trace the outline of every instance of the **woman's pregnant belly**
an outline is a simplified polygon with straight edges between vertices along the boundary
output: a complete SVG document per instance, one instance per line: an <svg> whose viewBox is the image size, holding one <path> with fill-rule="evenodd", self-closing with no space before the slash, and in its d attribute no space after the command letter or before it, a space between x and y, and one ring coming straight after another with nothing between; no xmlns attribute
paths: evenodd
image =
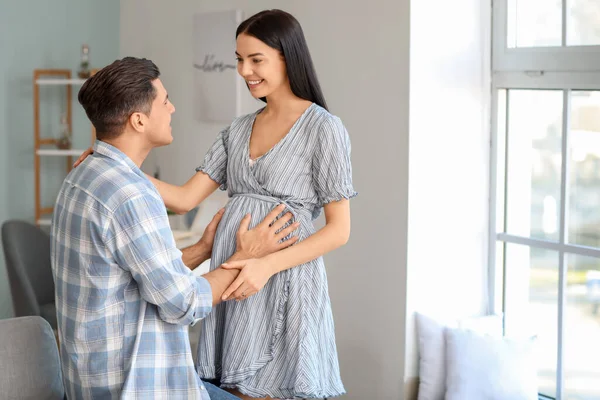
<svg viewBox="0 0 600 400"><path fill-rule="evenodd" d="M245 215L250 214L252 218L248 229L252 229L262 222L269 213L278 205L283 202L277 198L255 195L236 195L230 199L225 208L225 212L218 227L213 248L213 262L210 269L213 269L232 256L236 248L236 236L241 222ZM294 217L287 223L290 224L297 220L301 223L299 227L293 234L299 236L299 242L314 233L314 227L310 216L310 212L300 209L295 209L290 205L286 203L286 208L277 218L281 217L291 211Z"/></svg>

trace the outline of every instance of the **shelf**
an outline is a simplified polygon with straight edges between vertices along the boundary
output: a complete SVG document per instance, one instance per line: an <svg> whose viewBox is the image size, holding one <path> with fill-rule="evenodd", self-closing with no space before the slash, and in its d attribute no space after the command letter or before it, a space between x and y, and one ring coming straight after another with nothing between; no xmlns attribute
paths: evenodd
<svg viewBox="0 0 600 400"><path fill-rule="evenodd" d="M39 85L81 85L87 80L85 79L77 79L55 78L41 78L34 81Z"/></svg>
<svg viewBox="0 0 600 400"><path fill-rule="evenodd" d="M37 225L42 226L50 226L52 222L52 221L51 217L47 217L45 218L41 218L37 221Z"/></svg>
<svg viewBox="0 0 600 400"><path fill-rule="evenodd" d="M38 149L37 151L36 149L36 154L40 156L79 156L86 150L74 149L64 149L66 150L58 149Z"/></svg>

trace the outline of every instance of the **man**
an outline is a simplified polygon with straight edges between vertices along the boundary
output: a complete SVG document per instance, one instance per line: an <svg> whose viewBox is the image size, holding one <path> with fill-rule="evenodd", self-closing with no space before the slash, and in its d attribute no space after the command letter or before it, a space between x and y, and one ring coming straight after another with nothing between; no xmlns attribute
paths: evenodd
<svg viewBox="0 0 600 400"><path fill-rule="evenodd" d="M172 140L170 123L174 108L159 78L159 70L151 61L127 57L117 61L101 70L84 84L79 93L79 100L96 130L97 138L92 155L66 177L58 195L52 225L52 264L56 287L56 300L60 346L66 392L70 399L99 398L190 399L215 400L237 398L199 380L193 365L187 328L208 314L237 275L238 271L218 269L198 278L190 271L210 257L215 232L223 211L216 215L198 243L180 252L176 247L169 225L164 203L156 189L139 168L152 148L169 144ZM259 257L281 249L292 242L279 243L280 239L291 232L291 228L278 232L288 218L274 219L283 210L281 205L254 229L248 230L249 218L242 220L237 239L237 251L232 260Z"/></svg>

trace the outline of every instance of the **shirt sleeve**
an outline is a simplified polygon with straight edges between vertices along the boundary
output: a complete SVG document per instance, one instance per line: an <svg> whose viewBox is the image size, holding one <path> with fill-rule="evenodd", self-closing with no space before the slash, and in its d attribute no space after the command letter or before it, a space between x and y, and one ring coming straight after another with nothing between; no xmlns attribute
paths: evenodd
<svg viewBox="0 0 600 400"><path fill-rule="evenodd" d="M205 317L212 310L212 289L207 280L196 276L184 264L181 257L182 253L177 249L169 224L164 203L150 194L140 194L121 204L115 212L107 231L107 243L111 243L114 258L120 267L130 272L137 284L142 298L146 301L157 306L160 318L168 323L182 325L193 325L197 320Z"/></svg>
<svg viewBox="0 0 600 400"><path fill-rule="evenodd" d="M219 184L221 190L227 190L227 171L228 151L229 127L220 132L212 146L208 151L205 156L202 164L196 168L197 172L201 171L207 174L211 179Z"/></svg>

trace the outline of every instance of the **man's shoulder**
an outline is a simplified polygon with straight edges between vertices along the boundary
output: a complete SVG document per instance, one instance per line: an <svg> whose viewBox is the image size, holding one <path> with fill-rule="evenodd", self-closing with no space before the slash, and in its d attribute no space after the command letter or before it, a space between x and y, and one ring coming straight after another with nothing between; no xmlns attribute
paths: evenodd
<svg viewBox="0 0 600 400"><path fill-rule="evenodd" d="M109 214L115 212L120 206L133 198L144 197L151 199L155 198L154 188L148 179L135 173L129 167L109 158L91 156L86 161L72 171L64 181L63 185L79 192L81 196L87 197L88 201L98 202Z"/></svg>

